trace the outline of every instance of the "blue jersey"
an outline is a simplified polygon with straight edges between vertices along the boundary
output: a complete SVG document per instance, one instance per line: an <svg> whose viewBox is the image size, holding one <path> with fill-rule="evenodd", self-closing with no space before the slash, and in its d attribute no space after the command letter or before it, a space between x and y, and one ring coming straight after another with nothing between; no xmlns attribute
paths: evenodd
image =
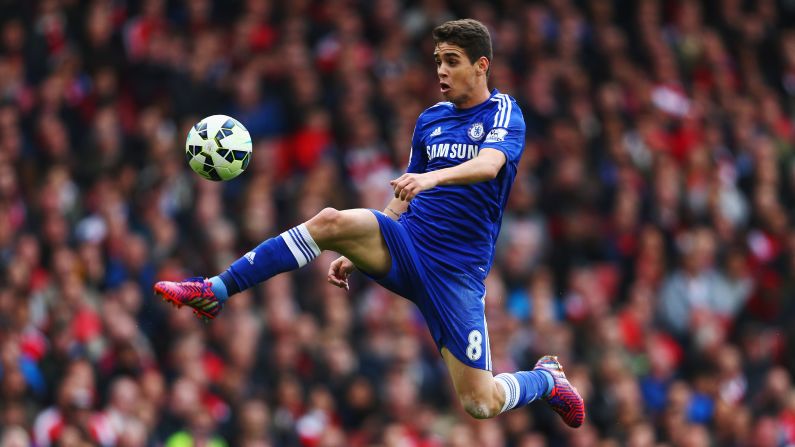
<svg viewBox="0 0 795 447"><path fill-rule="evenodd" d="M526 130L522 112L513 98L494 89L486 102L467 109L459 109L449 102L438 103L423 112L418 118L413 135L410 159L407 173L423 173L454 166L476 157L481 149L488 148L499 150L505 154L506 162L495 179L468 185L450 185L440 186L421 192L410 202L408 210L398 219L407 229L421 254L444 266L465 272L482 279L487 275L493 260L495 244L500 230L503 213L524 147Z"/></svg>

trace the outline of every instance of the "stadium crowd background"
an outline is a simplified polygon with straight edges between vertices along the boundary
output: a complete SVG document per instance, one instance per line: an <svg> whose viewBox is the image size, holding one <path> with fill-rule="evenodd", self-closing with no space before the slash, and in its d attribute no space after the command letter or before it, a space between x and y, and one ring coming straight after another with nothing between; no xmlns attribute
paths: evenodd
<svg viewBox="0 0 795 447"><path fill-rule="evenodd" d="M431 0L318 1L1 0L0 19L0 445L241 446L424 446L574 446L769 447L795 444L795 235L792 210L795 205L795 6L792 1L572 0L479 2ZM529 368L542 353L557 353L589 405L585 427L567 430L544 405L535 404L488 421L471 421L454 400L449 379L414 305L356 276L350 294L324 283L330 252L298 273L284 275L230 300L220 318L205 326L186 310L176 311L151 296L153 281L217 273L252 246L328 206L383 208L391 192L388 183L406 164L414 119L439 98L429 29L444 20L471 16L489 25L495 43L490 84L517 98L527 119L528 139L488 283L487 312L495 373ZM185 130L203 116L217 113L233 115L247 126L256 142L251 166L241 178L223 185L203 180L189 170L183 157Z"/></svg>

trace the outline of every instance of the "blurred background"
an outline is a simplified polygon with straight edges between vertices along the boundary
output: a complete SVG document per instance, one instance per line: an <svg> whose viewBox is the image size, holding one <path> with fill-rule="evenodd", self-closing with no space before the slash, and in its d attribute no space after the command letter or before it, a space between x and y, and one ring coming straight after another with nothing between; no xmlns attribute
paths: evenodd
<svg viewBox="0 0 795 447"><path fill-rule="evenodd" d="M389 0L189 0L0 0L0 442L0 446L78 446L415 447L672 446L768 447L795 445L795 214L795 2L788 0L551 0L547 1ZM153 281L219 273L249 248L329 206L383 208L391 193L388 182L405 168L415 117L439 98L429 30L446 19L474 17L490 27L495 48L490 84L517 98L527 120L528 140L503 224L495 265L488 279L487 313L495 373L531 368L539 355L557 353L589 405L586 426L570 431L541 403L486 421L474 421L461 411L439 356L414 305L355 275L350 294L324 283L331 252L298 272L281 275L230 300L220 319L202 325L188 310L175 311L151 295ZM205 115L229 113L247 125L255 143L251 166L239 179L223 184L206 181L190 171L183 156L186 130Z"/></svg>

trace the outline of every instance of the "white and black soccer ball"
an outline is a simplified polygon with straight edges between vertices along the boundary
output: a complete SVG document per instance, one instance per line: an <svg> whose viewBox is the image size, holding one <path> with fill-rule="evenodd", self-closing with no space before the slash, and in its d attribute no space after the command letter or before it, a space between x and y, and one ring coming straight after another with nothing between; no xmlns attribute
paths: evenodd
<svg viewBox="0 0 795 447"><path fill-rule="evenodd" d="M252 142L249 132L238 120L225 115L212 115L203 119L191 128L188 134L186 142L186 156L189 166L197 173L208 180L219 181L225 181L235 178L243 172L250 162L252 149Z"/></svg>

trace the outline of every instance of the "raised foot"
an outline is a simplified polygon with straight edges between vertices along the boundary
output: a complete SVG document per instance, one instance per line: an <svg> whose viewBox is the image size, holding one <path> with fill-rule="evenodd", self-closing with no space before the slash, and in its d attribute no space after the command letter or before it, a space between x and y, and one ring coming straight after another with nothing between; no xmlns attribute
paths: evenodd
<svg viewBox="0 0 795 447"><path fill-rule="evenodd" d="M164 281L157 282L154 286L154 292L158 295L165 301L177 308L184 306L188 306L192 308L196 316L206 322L215 318L221 311L223 307L223 303L216 298L212 290L210 281L201 277L193 277L180 282Z"/></svg>
<svg viewBox="0 0 795 447"><path fill-rule="evenodd" d="M534 370L542 369L550 373L554 380L554 386L552 390L545 399L554 411L559 414L565 423L569 426L575 428L581 426L585 418L585 408L584 401L575 387L567 380L562 366L559 362L556 356L547 355L540 358L535 365Z"/></svg>

